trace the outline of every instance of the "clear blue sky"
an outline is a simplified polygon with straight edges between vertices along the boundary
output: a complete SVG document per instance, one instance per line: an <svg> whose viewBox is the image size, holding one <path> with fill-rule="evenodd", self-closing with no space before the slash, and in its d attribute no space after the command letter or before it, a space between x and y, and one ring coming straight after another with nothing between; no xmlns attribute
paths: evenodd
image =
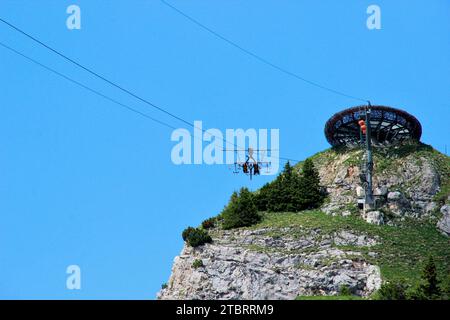
<svg viewBox="0 0 450 320"><path fill-rule="evenodd" d="M171 161L170 131L67 82L0 47L0 298L102 298L153 299L162 284L168 280L173 259L182 248L181 232L186 226L199 224L203 219L218 214L234 190L242 186L256 189L271 178L261 177L250 181L245 177L232 175L226 166L174 166ZM335 112L359 103L310 86L275 70L246 55L201 29L156 0L114 1L36 1L0 0L0 16L113 80L190 121L202 120L205 128L279 128L281 156L303 159L328 147L323 134L324 123ZM423 141L443 151L446 144L450 147L450 2L446 0L420 1L321 1L229 0L225 1L167 0L182 10L227 37L281 66L332 88L371 99L373 104L383 104L405 109L419 118L424 128ZM1 41L121 101L177 126L184 127L87 74L0 23ZM78 264L82 270L82 291L70 291L65 288L67 265ZM70 31L65 27L66 9L71 4L80 5L83 29ZM382 9L382 30L366 29L366 7L377 3Z"/></svg>

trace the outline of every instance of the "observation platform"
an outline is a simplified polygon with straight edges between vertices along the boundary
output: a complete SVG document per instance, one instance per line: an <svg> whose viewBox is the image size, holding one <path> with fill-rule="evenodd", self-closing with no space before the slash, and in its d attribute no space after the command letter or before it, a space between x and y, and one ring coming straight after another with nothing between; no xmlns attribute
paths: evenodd
<svg viewBox="0 0 450 320"><path fill-rule="evenodd" d="M372 142L373 146L385 146L407 140L413 140L420 141L422 133L422 127L419 121L412 115L405 111L385 106L371 106L371 118L370 122ZM327 121L325 128L325 134L328 142L333 146L338 146L345 145L350 146L360 144L361 138L359 120L365 120L365 111L367 106L359 106L350 108L337 113Z"/></svg>

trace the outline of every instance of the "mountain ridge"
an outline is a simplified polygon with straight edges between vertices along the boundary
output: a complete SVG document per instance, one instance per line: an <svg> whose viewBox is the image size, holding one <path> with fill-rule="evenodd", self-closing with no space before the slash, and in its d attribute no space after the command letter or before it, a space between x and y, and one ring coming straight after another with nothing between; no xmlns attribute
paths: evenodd
<svg viewBox="0 0 450 320"><path fill-rule="evenodd" d="M344 286L354 295L367 298L373 296L383 282L401 280L415 286L420 280L420 270L428 255L433 255L441 274L448 273L450 265L450 211L449 202L450 158L421 143L406 143L375 150L374 190L378 203L377 210L362 212L356 205L360 164L363 152L359 149L334 148L323 151L310 158L318 170L321 184L327 189L328 197L323 206L317 210L297 212L277 213L264 212L262 221L254 226L223 231L218 227L209 230L213 242L195 248L185 245L180 255L175 258L169 281L157 295L158 299L293 299L299 296L336 296ZM297 172L302 172L302 162L294 167Z"/></svg>

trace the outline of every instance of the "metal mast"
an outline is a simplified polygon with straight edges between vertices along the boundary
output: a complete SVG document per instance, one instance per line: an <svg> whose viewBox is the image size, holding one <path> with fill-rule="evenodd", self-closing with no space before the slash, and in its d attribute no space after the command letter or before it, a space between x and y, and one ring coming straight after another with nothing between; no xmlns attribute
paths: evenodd
<svg viewBox="0 0 450 320"><path fill-rule="evenodd" d="M365 149L360 167L360 179L364 192L364 196L362 197L358 196L358 204L362 210L371 209L374 207L373 185L372 181L373 177L373 161L372 144L371 135L372 131L371 124L371 106L369 102L367 107L364 107L364 110L359 112L360 118L358 122L360 129L360 139L361 147Z"/></svg>
<svg viewBox="0 0 450 320"><path fill-rule="evenodd" d="M373 155L372 151L371 130L371 105L369 101L366 110L366 124L367 128L366 133L366 175L367 187L365 191L365 203L370 206L374 204L373 191L373 185L372 181L373 175Z"/></svg>

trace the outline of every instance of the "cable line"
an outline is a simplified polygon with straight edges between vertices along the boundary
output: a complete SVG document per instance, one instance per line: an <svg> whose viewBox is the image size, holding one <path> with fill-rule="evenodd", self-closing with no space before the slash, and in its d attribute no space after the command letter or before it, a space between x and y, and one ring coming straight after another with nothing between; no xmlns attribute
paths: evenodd
<svg viewBox="0 0 450 320"><path fill-rule="evenodd" d="M323 85L305 78L274 63L251 51L245 48L233 41L220 34L197 20L188 15L176 7L169 3L164 0L160 0L162 3L184 17L193 23L220 39L232 46L243 52L249 56L254 58L259 61L285 74L295 78L316 87L341 96L355 100L360 101L367 102L368 100L342 92L337 90Z"/></svg>
<svg viewBox="0 0 450 320"><path fill-rule="evenodd" d="M129 90L110 80L89 68L84 66L80 63L71 58L21 29L1 18L0 21L1 22L49 50L73 64L118 89L146 104L186 124L195 129L201 130L205 135L210 133L205 130L197 127L192 123L143 98ZM175 128L161 121L147 115L135 109L125 105L95 90L90 88L79 82L49 67L48 67L37 61L2 43L2 46L12 51L50 71L90 91L134 112L138 113L156 122L160 123L173 129ZM229 142L224 138L222 139L225 143L237 148L238 147L235 143ZM298 162L297 160L285 158L283 160L289 160Z"/></svg>
<svg viewBox="0 0 450 320"><path fill-rule="evenodd" d="M200 129L204 134L209 134L206 130L198 128L192 123L178 116L151 102L146 99L141 97L127 89L108 79L96 72L89 68L84 66L80 63L48 45L40 40L21 29L1 18L0 17L0 22L2 22L11 28L22 34L45 48L49 50L73 64L100 79L106 82L116 88L122 91L144 103L170 116L175 119L180 121L186 124L195 129ZM224 142L236 147L236 145L224 140Z"/></svg>
<svg viewBox="0 0 450 320"><path fill-rule="evenodd" d="M66 60L88 72L98 78L104 81L122 91L130 95L144 103L151 106L164 113L194 128L194 125L188 121L182 118L177 116L161 107L160 107L144 98L141 97L127 89L106 78L98 73L87 67L86 67L74 60L57 50L53 48L36 38L19 28L1 18L0 17L0 22L2 22L11 28L15 30L29 38L44 47L58 55Z"/></svg>
<svg viewBox="0 0 450 320"><path fill-rule="evenodd" d="M167 123L152 117L136 109L114 99L96 90L89 87L78 81L71 78L52 68L47 66L40 62L24 54L1 42L0 41L0 46L1 46L16 54L37 65L52 73L57 75L62 78L70 82L103 98L139 115L151 120L159 124L174 130L179 129ZM202 138L197 138L200 140Z"/></svg>
<svg viewBox="0 0 450 320"><path fill-rule="evenodd" d="M54 74L58 75L58 76L63 78L68 81L73 83L105 99L131 111L144 117L160 124L164 126L175 130L176 128L169 124L152 117L138 110L116 100L98 91L87 86L80 82L61 73L56 70L51 68L32 58L16 50L1 42L0 41L0 46L1 46L18 55L39 66Z"/></svg>
<svg viewBox="0 0 450 320"><path fill-rule="evenodd" d="M176 130L177 128L165 122L152 117L140 111L106 95L102 93L97 90L93 89L74 79L52 68L47 66L40 62L30 57L7 45L1 42L0 41L0 46L1 46L10 51L33 63L50 72L88 91L124 108L128 110L146 118L171 129ZM297 160L279 157L279 159L283 160L292 161L297 161Z"/></svg>

